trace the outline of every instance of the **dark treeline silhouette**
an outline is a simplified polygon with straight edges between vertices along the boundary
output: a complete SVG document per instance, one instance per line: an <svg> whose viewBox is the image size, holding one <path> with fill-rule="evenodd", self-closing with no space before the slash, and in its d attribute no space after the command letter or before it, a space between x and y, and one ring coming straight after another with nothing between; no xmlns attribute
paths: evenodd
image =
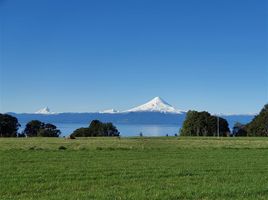
<svg viewBox="0 0 268 200"><path fill-rule="evenodd" d="M232 133L231 134L228 126L228 122L223 118L219 118L219 135L222 136L255 136L253 137L262 136L268 136L268 105L267 103L257 116L255 116L253 120L247 124L242 124L238 122L234 125ZM183 126L180 132L180 136L217 136L217 132L218 127L217 116L212 116L210 113L206 112L189 111L186 116Z"/></svg>
<svg viewBox="0 0 268 200"><path fill-rule="evenodd" d="M75 130L71 135L71 137L91 137L108 136L119 136L120 134L116 127L111 123L102 123L101 121L97 120L93 120L87 128L80 128Z"/></svg>
<svg viewBox="0 0 268 200"><path fill-rule="evenodd" d="M19 130L20 125L18 122L17 118L7 114L1 114L0 112L0 137L39 137L37 136L44 137L58 137L62 133L57 128L55 125L48 123L47 124L37 120L33 120L27 123L25 128L23 132L22 133L18 133L18 128Z"/></svg>

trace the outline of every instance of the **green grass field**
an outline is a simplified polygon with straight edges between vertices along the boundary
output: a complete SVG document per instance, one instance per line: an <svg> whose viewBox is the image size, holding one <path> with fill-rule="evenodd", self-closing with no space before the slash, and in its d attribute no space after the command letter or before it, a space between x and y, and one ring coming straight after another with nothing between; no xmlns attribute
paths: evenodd
<svg viewBox="0 0 268 200"><path fill-rule="evenodd" d="M128 199L172 199L261 199L268 199L268 138L226 138L222 139L210 138L187 138L163 137L161 138L95 138L70 140L61 138L28 138L24 139L14 138L6 138L0 139L0 199L6 200L27 199Z"/></svg>

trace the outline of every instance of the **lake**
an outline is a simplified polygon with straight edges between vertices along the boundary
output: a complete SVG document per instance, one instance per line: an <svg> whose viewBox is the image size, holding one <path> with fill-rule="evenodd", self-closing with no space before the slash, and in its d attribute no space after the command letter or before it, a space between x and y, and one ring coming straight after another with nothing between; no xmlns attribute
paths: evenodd
<svg viewBox="0 0 268 200"><path fill-rule="evenodd" d="M165 124L157 125L153 124L149 125L141 124L130 124L132 125L126 124L115 124L119 131L121 136L126 137L137 136L141 133L145 136L164 136L168 135L173 136L179 132L180 127L179 125ZM70 135L75 129L88 126L88 124L68 123L55 123L54 126L55 124L59 130L60 128L61 132L61 137ZM21 129L20 127L19 132L20 132L24 129L26 124L21 123Z"/></svg>

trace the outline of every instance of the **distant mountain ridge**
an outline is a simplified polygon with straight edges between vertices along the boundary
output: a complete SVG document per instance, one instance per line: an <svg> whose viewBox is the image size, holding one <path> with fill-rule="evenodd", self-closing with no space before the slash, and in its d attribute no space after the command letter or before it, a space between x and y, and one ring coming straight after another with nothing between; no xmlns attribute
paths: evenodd
<svg viewBox="0 0 268 200"><path fill-rule="evenodd" d="M188 112L175 108L160 97L155 97L146 103L130 109L124 111L120 111L115 109L109 109L97 112L83 112L83 114L87 113L114 114L127 113L144 112L157 112L164 113L169 114L167 113L174 114L184 114ZM43 114L47 115L62 114L68 114L66 113L73 114L81 114L81 112L78 113L74 112L62 112L64 113L51 112L49 108L45 107L33 113L20 113L23 114ZM212 113L212 115L225 116L252 116L257 115L257 113L237 114L232 114L216 113Z"/></svg>
<svg viewBox="0 0 268 200"><path fill-rule="evenodd" d="M177 109L168 103L160 97L156 97L146 103L128 110L124 111L121 112L115 109L110 109L102 111L100 111L97 113L108 114L115 114L133 112L155 112L166 113L179 114L183 114L187 112ZM47 114L45 115L54 114L61 114L59 113L51 112L49 108L48 107L44 107L46 108L43 108L34 113L35 114ZM96 113L97 112L92 112L92 113Z"/></svg>
<svg viewBox="0 0 268 200"><path fill-rule="evenodd" d="M159 97L155 97L150 101L146 103L128 110L120 112L114 109L111 109L99 112L85 113L59 113L51 112L49 108L46 107L34 113L8 113L18 118L20 123L27 123L28 121L36 119L48 123L88 123L92 120L96 119L100 120L104 122L111 122L117 124L177 124L181 127L186 116L186 112L175 108ZM231 128L235 122L247 123L253 119L254 115L227 115L221 114L220 116L226 119L229 123Z"/></svg>
<svg viewBox="0 0 268 200"><path fill-rule="evenodd" d="M120 112L114 109L109 109L107 110L101 111L98 113L108 113L113 114L114 113L118 113Z"/></svg>

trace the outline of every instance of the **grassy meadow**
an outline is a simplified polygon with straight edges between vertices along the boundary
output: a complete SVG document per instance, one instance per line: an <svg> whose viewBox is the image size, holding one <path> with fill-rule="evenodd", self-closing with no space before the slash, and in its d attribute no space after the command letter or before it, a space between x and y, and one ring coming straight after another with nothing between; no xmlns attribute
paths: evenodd
<svg viewBox="0 0 268 200"><path fill-rule="evenodd" d="M99 138L77 139L73 140L60 138L0 138L0 200L52 199L151 199L167 200L179 199L268 199L268 138L201 138L171 137L145 138Z"/></svg>

